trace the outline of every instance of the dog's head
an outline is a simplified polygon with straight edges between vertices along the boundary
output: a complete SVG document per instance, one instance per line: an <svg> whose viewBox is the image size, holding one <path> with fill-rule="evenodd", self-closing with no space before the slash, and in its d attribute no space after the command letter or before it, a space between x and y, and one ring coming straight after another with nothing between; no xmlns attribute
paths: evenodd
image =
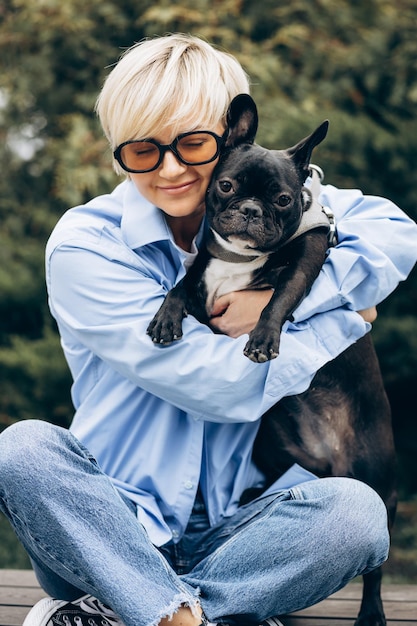
<svg viewBox="0 0 417 626"><path fill-rule="evenodd" d="M228 122L223 150L207 191L206 202L207 217L211 227L221 238L227 247L239 252L248 253L255 250L263 253L272 251L283 244L297 229L306 206L305 201L306 195L303 185L309 173L308 167L313 149L326 137L329 122L324 122L310 135L287 150L269 150L254 143L258 124L258 117L255 103L249 95L241 94L233 99L228 112Z"/></svg>

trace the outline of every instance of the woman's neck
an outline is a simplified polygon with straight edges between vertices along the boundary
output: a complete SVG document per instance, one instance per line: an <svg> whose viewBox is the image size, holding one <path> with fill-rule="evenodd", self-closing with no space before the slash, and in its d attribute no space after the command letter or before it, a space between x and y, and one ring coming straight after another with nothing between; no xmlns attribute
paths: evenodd
<svg viewBox="0 0 417 626"><path fill-rule="evenodd" d="M190 252L192 248L192 243L196 236L199 230L203 217L203 215L182 217L174 217L166 215L166 220L172 232L176 244L182 249L187 252Z"/></svg>

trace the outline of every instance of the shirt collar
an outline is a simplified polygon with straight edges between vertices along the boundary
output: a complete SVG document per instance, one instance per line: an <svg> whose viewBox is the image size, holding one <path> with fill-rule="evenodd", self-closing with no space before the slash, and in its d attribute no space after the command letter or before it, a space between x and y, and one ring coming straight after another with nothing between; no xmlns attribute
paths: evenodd
<svg viewBox="0 0 417 626"><path fill-rule="evenodd" d="M120 186L124 188L122 203L121 231L124 240L130 248L134 250L143 246L159 241L169 241L175 246L172 234L167 224L162 211L143 197L139 192L131 180L127 180ZM200 244L205 227L203 223L196 238L197 247Z"/></svg>
<svg viewBox="0 0 417 626"><path fill-rule="evenodd" d="M131 249L135 249L154 242L164 240L172 240L172 236L167 224L161 211L142 196L136 188L132 181L128 180L123 185L125 186L123 200L121 225L121 229L124 240Z"/></svg>

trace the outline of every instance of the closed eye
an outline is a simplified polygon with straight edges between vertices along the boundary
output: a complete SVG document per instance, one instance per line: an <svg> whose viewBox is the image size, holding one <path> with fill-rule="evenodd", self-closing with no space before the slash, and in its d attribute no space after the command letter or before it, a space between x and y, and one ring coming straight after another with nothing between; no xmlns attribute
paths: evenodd
<svg viewBox="0 0 417 626"><path fill-rule="evenodd" d="M179 143L182 147L199 147L203 145L209 140L205 139L190 139L186 140L182 139Z"/></svg>
<svg viewBox="0 0 417 626"><path fill-rule="evenodd" d="M157 152L157 148L155 147L151 147L153 148L144 148L140 149L138 148L134 150L134 154L138 156L142 155L146 155L151 154Z"/></svg>

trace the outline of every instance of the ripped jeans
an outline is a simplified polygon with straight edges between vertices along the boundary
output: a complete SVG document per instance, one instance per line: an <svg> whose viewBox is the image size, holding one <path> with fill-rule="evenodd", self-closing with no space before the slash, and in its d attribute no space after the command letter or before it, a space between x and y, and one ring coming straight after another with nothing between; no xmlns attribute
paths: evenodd
<svg viewBox="0 0 417 626"><path fill-rule="evenodd" d="M254 625L271 616L285 614L315 604L345 585L349 580L378 566L388 557L389 540L385 507L378 495L363 483L347 478L329 478L310 481L256 500L239 508L233 516L210 528L202 501L197 498L186 534L179 543L156 548L136 518L134 504L122 497L88 452L69 431L44 422L28 420L11 426L0 435L0 506L29 555L41 586L50 596L70 601L85 594L91 594L112 608L127 626L156 626L163 617L170 615L182 604L194 607L199 603L209 621Z"/></svg>

